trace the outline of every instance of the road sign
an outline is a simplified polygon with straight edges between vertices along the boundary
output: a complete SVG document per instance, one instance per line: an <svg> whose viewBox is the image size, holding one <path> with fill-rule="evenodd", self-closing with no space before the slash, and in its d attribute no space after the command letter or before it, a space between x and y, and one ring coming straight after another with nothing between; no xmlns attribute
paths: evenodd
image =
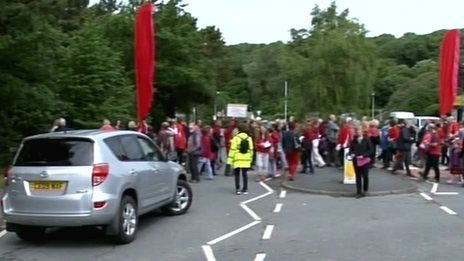
<svg viewBox="0 0 464 261"><path fill-rule="evenodd" d="M228 104L227 107L227 115L228 117L241 118L245 118L247 117L248 105L244 104Z"/></svg>

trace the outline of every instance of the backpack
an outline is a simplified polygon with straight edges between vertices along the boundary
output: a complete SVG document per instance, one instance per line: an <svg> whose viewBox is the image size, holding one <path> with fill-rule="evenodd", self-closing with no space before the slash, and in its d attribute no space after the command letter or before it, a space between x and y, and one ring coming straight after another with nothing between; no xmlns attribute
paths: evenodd
<svg viewBox="0 0 464 261"><path fill-rule="evenodd" d="M249 137L243 138L239 137L241 140L239 146L239 152L243 154L249 153L248 152L250 148L248 138L249 140Z"/></svg>

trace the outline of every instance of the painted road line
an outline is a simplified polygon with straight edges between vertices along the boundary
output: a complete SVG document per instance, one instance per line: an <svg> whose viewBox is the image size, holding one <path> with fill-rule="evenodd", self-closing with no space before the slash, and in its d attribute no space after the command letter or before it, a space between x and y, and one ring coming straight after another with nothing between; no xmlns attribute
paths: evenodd
<svg viewBox="0 0 464 261"><path fill-rule="evenodd" d="M262 182L259 182L261 186L263 186L267 191L272 193L273 192L273 188L272 190L268 185L261 181Z"/></svg>
<svg viewBox="0 0 464 261"><path fill-rule="evenodd" d="M459 193L457 192L437 192L433 194L437 195L459 195Z"/></svg>
<svg viewBox="0 0 464 261"><path fill-rule="evenodd" d="M213 245L218 243L241 232L242 232L260 223L262 221L254 221L242 227L228 233L215 239L208 242L206 243L209 245Z"/></svg>
<svg viewBox="0 0 464 261"><path fill-rule="evenodd" d="M274 228L274 225L267 225L264 232L262 239L265 240L270 239Z"/></svg>
<svg viewBox="0 0 464 261"><path fill-rule="evenodd" d="M265 180L266 182L272 180L274 178L268 177L270 178L266 178Z"/></svg>
<svg viewBox="0 0 464 261"><path fill-rule="evenodd" d="M425 199L431 201L429 200L433 200L434 199L425 193L420 193L421 196L425 198Z"/></svg>
<svg viewBox="0 0 464 261"><path fill-rule="evenodd" d="M210 245L203 245L202 248L206 257L207 261L216 261L216 257L215 259L213 251Z"/></svg>
<svg viewBox="0 0 464 261"><path fill-rule="evenodd" d="M7 233L7 231L5 230L1 231L0 232L0 238L6 235Z"/></svg>
<svg viewBox="0 0 464 261"><path fill-rule="evenodd" d="M445 206L441 206L440 208L446 212L451 215L455 215L458 214L447 207Z"/></svg>
<svg viewBox="0 0 464 261"><path fill-rule="evenodd" d="M286 190L282 190L280 193L280 197L279 195L280 198L285 198L286 196Z"/></svg>
<svg viewBox="0 0 464 261"><path fill-rule="evenodd" d="M240 204L241 207L256 221L260 221L262 219L259 216L246 205L244 204Z"/></svg>
<svg viewBox="0 0 464 261"><path fill-rule="evenodd" d="M248 200L243 202L240 203L242 204L247 204L257 200L265 197L273 193L271 192L267 192L263 194L254 198Z"/></svg>
<svg viewBox="0 0 464 261"><path fill-rule="evenodd" d="M283 204L281 203L277 203L273 212L276 213L280 212L282 208Z"/></svg>
<svg viewBox="0 0 464 261"><path fill-rule="evenodd" d="M438 187L438 183L433 183L432 190L431 188L431 193L433 193L433 194L437 192Z"/></svg>
<svg viewBox="0 0 464 261"><path fill-rule="evenodd" d="M255 258L254 261L264 261L264 260L266 256L266 254L264 253L258 253Z"/></svg>

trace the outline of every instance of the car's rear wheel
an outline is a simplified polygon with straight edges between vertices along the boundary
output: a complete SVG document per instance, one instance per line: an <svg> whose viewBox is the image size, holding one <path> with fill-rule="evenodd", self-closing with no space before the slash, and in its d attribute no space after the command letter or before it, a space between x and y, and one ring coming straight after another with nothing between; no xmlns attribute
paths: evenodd
<svg viewBox="0 0 464 261"><path fill-rule="evenodd" d="M16 232L17 236L21 239L25 241L38 241L43 239L45 235L46 229L45 227L25 226L23 227L21 227L19 231Z"/></svg>
<svg viewBox="0 0 464 261"><path fill-rule="evenodd" d="M138 216L137 205L135 201L132 197L128 196L124 196L121 202L117 220L118 224L118 230L117 234L113 238L114 242L120 244L127 244L133 241L136 237L136 233L138 229Z"/></svg>
<svg viewBox="0 0 464 261"><path fill-rule="evenodd" d="M187 212L189 209L191 205L193 197L191 188L187 182L183 180L178 180L174 197L173 201L169 204L163 207L162 206L162 211L169 215L181 215Z"/></svg>

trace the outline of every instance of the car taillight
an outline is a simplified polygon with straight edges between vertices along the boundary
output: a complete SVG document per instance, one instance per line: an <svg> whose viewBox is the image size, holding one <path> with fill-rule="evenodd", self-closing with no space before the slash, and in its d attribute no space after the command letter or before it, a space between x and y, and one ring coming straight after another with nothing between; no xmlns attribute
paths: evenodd
<svg viewBox="0 0 464 261"><path fill-rule="evenodd" d="M3 179L5 186L8 186L9 180L9 173L12 167L13 166L9 166L5 169L4 170L3 175Z"/></svg>
<svg viewBox="0 0 464 261"><path fill-rule="evenodd" d="M107 203L105 202L94 202L94 208L96 209L100 209L105 207Z"/></svg>
<svg viewBox="0 0 464 261"><path fill-rule="evenodd" d="M109 168L108 164L104 163L106 164L95 164L93 168L92 175L92 184L93 186L97 186L103 183L107 178L109 174Z"/></svg>

